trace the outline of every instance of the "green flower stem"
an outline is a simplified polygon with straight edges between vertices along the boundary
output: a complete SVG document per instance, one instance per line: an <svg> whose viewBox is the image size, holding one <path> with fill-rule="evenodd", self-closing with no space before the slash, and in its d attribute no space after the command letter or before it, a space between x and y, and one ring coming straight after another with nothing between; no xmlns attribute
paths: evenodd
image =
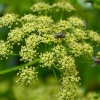
<svg viewBox="0 0 100 100"><path fill-rule="evenodd" d="M53 72L56 79L59 85L60 90L62 90L62 88L58 80L57 76L53 67L52 68Z"/></svg>
<svg viewBox="0 0 100 100"><path fill-rule="evenodd" d="M60 69L55 66L54 65L55 68L61 72L62 72Z"/></svg>
<svg viewBox="0 0 100 100"><path fill-rule="evenodd" d="M15 56L19 56L19 54L13 54L15 53L9 55Z"/></svg>
<svg viewBox="0 0 100 100"><path fill-rule="evenodd" d="M62 9L61 19L63 19L64 9Z"/></svg>
<svg viewBox="0 0 100 100"><path fill-rule="evenodd" d="M0 75L1 75L15 71L22 67L30 66L31 65L35 64L39 62L39 59L36 60L30 63L22 64L24 65L17 66L13 68L8 69L3 71L0 71Z"/></svg>

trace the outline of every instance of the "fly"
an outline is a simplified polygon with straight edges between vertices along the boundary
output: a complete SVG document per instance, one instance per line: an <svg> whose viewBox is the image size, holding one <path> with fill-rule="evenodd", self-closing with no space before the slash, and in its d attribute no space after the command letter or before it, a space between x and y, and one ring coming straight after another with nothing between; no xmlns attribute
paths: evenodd
<svg viewBox="0 0 100 100"><path fill-rule="evenodd" d="M54 36L56 39L61 38L65 38L65 34L62 32L58 32L60 33L56 33Z"/></svg>
<svg viewBox="0 0 100 100"><path fill-rule="evenodd" d="M92 58L94 62L93 66L92 64L93 67L99 64L100 64L100 59L96 58L97 57L92 57Z"/></svg>

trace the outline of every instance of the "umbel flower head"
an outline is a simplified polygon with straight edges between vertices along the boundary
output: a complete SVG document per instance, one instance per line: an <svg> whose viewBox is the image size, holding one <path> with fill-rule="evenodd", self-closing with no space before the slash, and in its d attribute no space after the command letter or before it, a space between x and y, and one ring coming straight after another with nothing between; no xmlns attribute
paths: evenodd
<svg viewBox="0 0 100 100"><path fill-rule="evenodd" d="M17 24L18 16L19 15L13 14L5 14L4 16L0 18L0 28L2 28L4 26L9 26L10 29L11 27L13 24L13 23Z"/></svg>
<svg viewBox="0 0 100 100"><path fill-rule="evenodd" d="M78 76L78 71L76 70L75 59L76 57L80 57L84 55L86 55L89 59L93 55L93 51L94 43L95 43L100 46L100 35L96 32L89 30L85 30L85 26L84 21L80 18L73 16L68 17L64 18L62 16L64 12L68 12L75 11L74 7L68 2L64 2L60 2L54 3L51 5L43 2L34 4L31 8L34 14L35 15L31 14L24 15L20 19L18 15L12 14L6 14L2 17L0 19L0 27L7 26L11 28L11 29L8 34L7 41L8 42L5 42L1 40L0 43L0 57L8 57L11 53L12 55L12 49L16 43L17 44L20 45L19 56L22 58L19 60L26 62L31 63L36 59L40 60L39 61L38 63L39 67L43 67L41 68L48 67L50 70L54 67L62 72L61 83L61 87L62 87L59 94L59 99L62 100L75 100L75 93L77 89L77 85L78 85L80 79ZM19 78L17 81L27 85L31 84L34 80L37 80L37 73L35 67L30 67L21 68L18 74ZM54 18L53 19L54 14L57 14L60 13L60 17L56 22ZM62 15L61 13L62 10Z"/></svg>
<svg viewBox="0 0 100 100"><path fill-rule="evenodd" d="M24 68L19 69L19 73L18 71L17 76L19 76L19 79L15 82L21 82L22 85L25 84L27 85L34 84L33 81L38 80L37 75L38 72L36 72L35 67L32 67L28 68L27 66Z"/></svg>
<svg viewBox="0 0 100 100"><path fill-rule="evenodd" d="M8 56L8 55L13 53L12 49L13 47L8 44L9 43L2 41L4 40L0 40L0 56L2 61L2 57L6 57L7 60Z"/></svg>

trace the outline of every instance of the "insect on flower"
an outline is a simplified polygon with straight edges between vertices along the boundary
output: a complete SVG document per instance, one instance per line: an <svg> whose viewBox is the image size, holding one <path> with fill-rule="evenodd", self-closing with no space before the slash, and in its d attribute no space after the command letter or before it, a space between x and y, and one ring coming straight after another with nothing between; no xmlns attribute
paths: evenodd
<svg viewBox="0 0 100 100"><path fill-rule="evenodd" d="M93 67L99 64L100 64L100 59L96 58L97 57L92 57L92 58L94 62L93 66L92 64Z"/></svg>
<svg viewBox="0 0 100 100"><path fill-rule="evenodd" d="M56 33L54 36L56 39L61 38L65 38L65 34L62 32L58 32L60 33Z"/></svg>

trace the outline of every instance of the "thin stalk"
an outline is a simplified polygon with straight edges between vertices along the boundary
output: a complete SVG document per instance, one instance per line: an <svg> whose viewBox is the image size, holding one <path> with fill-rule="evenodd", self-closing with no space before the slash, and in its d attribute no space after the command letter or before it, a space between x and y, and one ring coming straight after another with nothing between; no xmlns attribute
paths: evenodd
<svg viewBox="0 0 100 100"><path fill-rule="evenodd" d="M14 53L9 55L15 56L19 56L19 54L16 54Z"/></svg>
<svg viewBox="0 0 100 100"><path fill-rule="evenodd" d="M15 68L11 68L3 71L0 71L0 75L6 74L14 71L19 70L19 68L29 66L37 63L38 61L39 63L39 59L36 60L30 63L28 63L14 67Z"/></svg>
<svg viewBox="0 0 100 100"><path fill-rule="evenodd" d="M57 76L53 67L52 68L53 72L56 79L59 85L60 90L62 90L61 86L58 80Z"/></svg>
<svg viewBox="0 0 100 100"><path fill-rule="evenodd" d="M60 69L54 66L58 71L62 72Z"/></svg>
<svg viewBox="0 0 100 100"><path fill-rule="evenodd" d="M61 21L63 19L64 9L62 9L61 18L60 17Z"/></svg>

